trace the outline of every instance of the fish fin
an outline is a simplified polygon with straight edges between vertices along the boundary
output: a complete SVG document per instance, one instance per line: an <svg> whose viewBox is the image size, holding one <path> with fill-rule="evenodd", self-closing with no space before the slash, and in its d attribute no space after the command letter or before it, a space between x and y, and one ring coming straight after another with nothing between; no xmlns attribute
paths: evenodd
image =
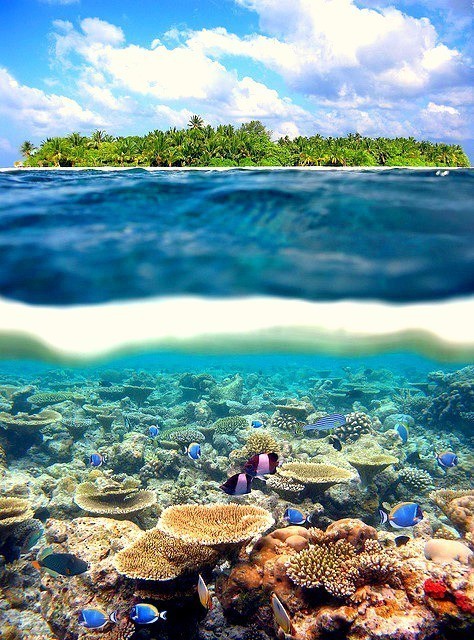
<svg viewBox="0 0 474 640"><path fill-rule="evenodd" d="M38 570L41 570L41 567L40 563L36 560L35 560L31 562L31 563L34 568Z"/></svg>
<svg viewBox="0 0 474 640"><path fill-rule="evenodd" d="M57 578L61 577L62 574L59 573L51 569L44 567L45 572L49 574L51 576L55 578Z"/></svg>
<svg viewBox="0 0 474 640"><path fill-rule="evenodd" d="M161 613L160 611L159 618L160 618L165 621L167 620L167 611L162 611Z"/></svg>
<svg viewBox="0 0 474 640"><path fill-rule="evenodd" d="M379 509L380 521L380 525L385 524L388 520L388 515L384 510L380 509Z"/></svg>
<svg viewBox="0 0 474 640"><path fill-rule="evenodd" d="M48 547L43 549L38 553L37 560L40 562L53 553L53 549L50 547Z"/></svg>

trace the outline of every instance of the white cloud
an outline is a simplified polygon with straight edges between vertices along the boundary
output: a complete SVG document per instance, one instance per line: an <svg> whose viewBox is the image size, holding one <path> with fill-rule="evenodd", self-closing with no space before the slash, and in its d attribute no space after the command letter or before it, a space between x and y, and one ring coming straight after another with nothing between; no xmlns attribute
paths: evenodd
<svg viewBox="0 0 474 640"><path fill-rule="evenodd" d="M30 135L60 135L77 128L90 128L104 126L104 119L96 113L88 109L84 109L78 102L67 97L55 94L46 94L41 90L22 85L4 68L0 68L0 113L4 118L8 118L25 126L25 131Z"/></svg>
<svg viewBox="0 0 474 640"><path fill-rule="evenodd" d="M0 138L0 151L10 153L14 151L14 149L11 143L8 139L1 137Z"/></svg>

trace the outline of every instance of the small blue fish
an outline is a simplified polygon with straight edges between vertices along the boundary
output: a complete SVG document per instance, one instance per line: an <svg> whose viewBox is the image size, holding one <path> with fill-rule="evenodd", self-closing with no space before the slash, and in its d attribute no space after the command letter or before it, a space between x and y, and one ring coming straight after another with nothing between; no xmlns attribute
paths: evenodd
<svg viewBox="0 0 474 640"><path fill-rule="evenodd" d="M414 526L420 522L423 518L423 513L420 506L416 503L412 502L402 502L393 507L389 513L379 508L380 520L380 524L383 524L387 522L394 528L405 528Z"/></svg>
<svg viewBox="0 0 474 640"><path fill-rule="evenodd" d="M199 443L194 442L187 445L189 446L185 448L185 451L188 456L189 457L194 460L198 460L201 456L201 448Z"/></svg>
<svg viewBox="0 0 474 640"><path fill-rule="evenodd" d="M454 453L450 451L448 451L441 453L435 453L436 458L438 465L444 469L445 471L449 468L455 467L458 463L458 456Z"/></svg>
<svg viewBox="0 0 474 640"><path fill-rule="evenodd" d="M107 457L105 454L97 453L92 453L89 461L91 466L95 467L99 467L106 463Z"/></svg>
<svg viewBox="0 0 474 640"><path fill-rule="evenodd" d="M346 423L346 419L344 415L335 413L323 417L319 419L313 424L304 425L303 430L306 431L312 430L321 431L331 430L337 427L342 426Z"/></svg>
<svg viewBox="0 0 474 640"><path fill-rule="evenodd" d="M283 519L287 521L291 525L302 525L307 522L307 518L299 509L289 507L284 511Z"/></svg>
<svg viewBox="0 0 474 640"><path fill-rule="evenodd" d="M115 611L109 616L101 610L92 608L80 610L78 623L88 629L101 629L107 625L110 622L117 623L117 612Z"/></svg>
<svg viewBox="0 0 474 640"><path fill-rule="evenodd" d="M404 444L406 444L408 440L408 429L406 425L401 423L396 423L394 429L397 433Z"/></svg>
<svg viewBox="0 0 474 640"><path fill-rule="evenodd" d="M154 438L159 435L159 428L155 425L151 425L148 430L148 433L151 438Z"/></svg>
<svg viewBox="0 0 474 640"><path fill-rule="evenodd" d="M254 428L258 428L263 427L263 422L260 420L252 420L251 422L251 426Z"/></svg>
<svg viewBox="0 0 474 640"><path fill-rule="evenodd" d="M152 624L160 619L165 620L167 619L167 612L165 611L159 612L157 608L150 604L141 603L136 605L131 609L130 614L130 619L137 624Z"/></svg>

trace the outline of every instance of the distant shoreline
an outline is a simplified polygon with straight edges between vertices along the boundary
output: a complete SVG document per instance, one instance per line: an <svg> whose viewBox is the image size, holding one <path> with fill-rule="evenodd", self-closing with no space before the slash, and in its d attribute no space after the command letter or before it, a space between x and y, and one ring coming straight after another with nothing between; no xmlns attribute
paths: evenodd
<svg viewBox="0 0 474 640"><path fill-rule="evenodd" d="M72 171L123 171L142 170L154 172L167 171L233 171L237 170L242 171L340 171L348 172L355 171L386 171L403 169L413 171L425 171L429 170L450 171L473 169L474 166L464 167L459 166L455 167L439 166L412 166L408 165L386 166L339 166L335 167L327 166L240 166L218 167L211 166L205 167L193 167L191 166L177 167L126 166L121 168L110 164L110 166L70 167L4 167L0 168L0 172L13 172L36 171L40 172L51 171L67 172Z"/></svg>

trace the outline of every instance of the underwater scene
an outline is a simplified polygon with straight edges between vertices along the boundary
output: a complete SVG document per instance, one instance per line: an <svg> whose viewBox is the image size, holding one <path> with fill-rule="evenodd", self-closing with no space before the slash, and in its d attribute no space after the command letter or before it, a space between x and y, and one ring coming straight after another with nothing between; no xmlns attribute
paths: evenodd
<svg viewBox="0 0 474 640"><path fill-rule="evenodd" d="M159 301L163 295L200 296L270 295L310 302L354 300L371 303L376 299L391 303L394 317L409 302L427 300L444 305L473 293L472 170L300 171L139 171L1 171L0 246L2 256L0 341L0 640L374 640L452 640L472 637L474 626L474 362L471 348L444 351L413 337L360 346L354 336L351 349L340 331L331 336L332 351L308 338L295 348L294 331L275 314L273 339L265 342L257 332L246 341L191 334L197 302L185 297L186 344L152 341L139 345L141 323L130 324L121 350L80 354L81 346L97 338L95 322L73 323L63 352L38 338L48 318L35 313L68 311L64 326L84 304L98 311L116 300L112 324L126 323L126 307L135 300ZM29 321L29 332L3 324L12 305ZM156 323L157 337L171 307L142 307Z"/></svg>

